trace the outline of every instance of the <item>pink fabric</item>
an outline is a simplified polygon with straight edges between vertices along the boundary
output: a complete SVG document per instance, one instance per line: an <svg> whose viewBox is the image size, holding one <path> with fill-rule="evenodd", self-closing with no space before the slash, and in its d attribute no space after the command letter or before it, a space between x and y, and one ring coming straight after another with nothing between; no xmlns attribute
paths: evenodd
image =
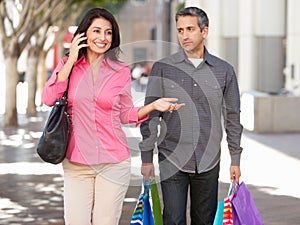
<svg viewBox="0 0 300 225"><path fill-rule="evenodd" d="M129 67L122 63L115 62L110 60L103 61L100 67L98 77L94 85L92 73L90 66L83 56L74 66L71 76L68 94L68 101L69 103L68 110L72 124L71 135L66 157L71 161L89 165L108 163L117 163L127 159L130 155L126 136L120 124L134 123L138 124L148 117L138 120L138 111L140 107L134 107L131 96L131 79ZM43 101L46 105L51 106L56 98L60 98L67 86L67 80L62 82L56 82L57 73L60 71L67 59L65 56L59 63L47 83L43 91L42 97Z"/></svg>

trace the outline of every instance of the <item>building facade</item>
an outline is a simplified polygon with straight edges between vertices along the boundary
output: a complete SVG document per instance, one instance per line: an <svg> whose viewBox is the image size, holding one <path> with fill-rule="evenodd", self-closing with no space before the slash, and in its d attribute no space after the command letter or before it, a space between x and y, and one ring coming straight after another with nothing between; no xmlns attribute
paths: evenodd
<svg viewBox="0 0 300 225"><path fill-rule="evenodd" d="M209 35L206 42L209 51L230 62L236 69L240 85L242 91L254 90L272 94L280 94L283 87L295 95L300 96L300 26L296 25L300 15L297 11L300 7L300 1L296 0L189 0L182 1L177 0L129 0L118 16L122 34L122 48L125 54L125 61L131 65L140 61L154 61L178 49L174 17L178 7L182 4L186 6L196 6L205 10L209 16L210 22Z"/></svg>
<svg viewBox="0 0 300 225"><path fill-rule="evenodd" d="M169 54L178 49L178 44L174 17L178 7L196 6L205 10L210 20L209 34L205 44L209 51L231 63L234 67L237 73L242 99L242 123L246 129L261 132L300 132L300 117L298 113L300 109L300 28L298 24L300 17L298 10L300 6L300 1L296 0L129 0L118 16L121 29L124 54L124 60L130 65L144 61L151 63L164 56Z"/></svg>

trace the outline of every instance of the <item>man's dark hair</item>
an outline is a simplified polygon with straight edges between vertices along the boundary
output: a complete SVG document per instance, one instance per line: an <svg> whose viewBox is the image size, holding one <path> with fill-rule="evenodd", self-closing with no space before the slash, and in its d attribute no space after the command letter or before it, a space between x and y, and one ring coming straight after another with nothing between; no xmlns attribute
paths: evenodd
<svg viewBox="0 0 300 225"><path fill-rule="evenodd" d="M201 32L205 27L208 27L209 25L209 20L207 15L203 10L196 7L187 7L177 12L175 18L176 22L177 22L179 17L184 16L194 16L198 17L198 24L200 28Z"/></svg>

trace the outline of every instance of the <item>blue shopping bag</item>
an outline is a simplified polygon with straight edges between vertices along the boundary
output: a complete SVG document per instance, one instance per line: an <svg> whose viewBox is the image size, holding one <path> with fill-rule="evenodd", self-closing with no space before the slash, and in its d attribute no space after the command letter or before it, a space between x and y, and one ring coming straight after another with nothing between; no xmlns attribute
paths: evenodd
<svg viewBox="0 0 300 225"><path fill-rule="evenodd" d="M132 217L130 225L154 225L154 221L151 207L149 199L150 182L146 181L148 182L144 182L144 192L140 195L134 212Z"/></svg>
<svg viewBox="0 0 300 225"><path fill-rule="evenodd" d="M215 216L213 225L222 225L223 221L223 217L224 205L224 200L220 200L218 203L217 210Z"/></svg>

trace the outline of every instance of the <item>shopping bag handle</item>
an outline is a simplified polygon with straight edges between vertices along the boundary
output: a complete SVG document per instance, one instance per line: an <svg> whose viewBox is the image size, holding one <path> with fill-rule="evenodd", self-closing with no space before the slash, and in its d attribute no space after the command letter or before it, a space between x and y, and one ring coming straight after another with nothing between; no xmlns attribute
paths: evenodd
<svg viewBox="0 0 300 225"><path fill-rule="evenodd" d="M227 196L231 198L232 199L235 194L236 194L238 186L239 185L237 181L236 180L235 178L231 183L229 188Z"/></svg>
<svg viewBox="0 0 300 225"><path fill-rule="evenodd" d="M149 178L150 179L146 180L143 179L144 193L145 194L149 194L151 183L151 179Z"/></svg>

